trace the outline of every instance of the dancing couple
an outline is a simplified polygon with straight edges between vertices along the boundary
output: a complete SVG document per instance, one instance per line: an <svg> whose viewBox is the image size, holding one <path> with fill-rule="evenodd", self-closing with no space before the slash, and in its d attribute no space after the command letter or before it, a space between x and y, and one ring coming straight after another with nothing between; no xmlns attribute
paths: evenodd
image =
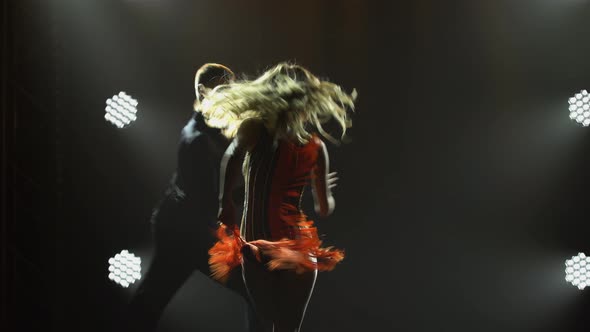
<svg viewBox="0 0 590 332"><path fill-rule="evenodd" d="M176 291L195 270L211 276L247 299L250 304L248 328L253 331L299 331L319 271L330 271L345 257L341 250L322 247L314 222L303 211L301 205L304 189L311 185L316 213L322 217L330 215L336 205L331 189L336 185L336 173L329 173L329 158L323 138L333 142L339 141L323 130L322 124L332 119L340 125L343 137L351 123L348 114L354 107L355 93L347 94L338 85L318 78L305 68L294 64L282 63L268 70L256 79L237 81L230 68L217 64L206 64L198 70L195 80L196 98L193 116L182 131L179 145L177 172L152 218L156 248L153 262L131 303L131 320L138 331L154 330L161 313ZM243 210L239 221L234 194L243 178L244 188ZM181 260L176 260L178 251L188 254Z"/></svg>

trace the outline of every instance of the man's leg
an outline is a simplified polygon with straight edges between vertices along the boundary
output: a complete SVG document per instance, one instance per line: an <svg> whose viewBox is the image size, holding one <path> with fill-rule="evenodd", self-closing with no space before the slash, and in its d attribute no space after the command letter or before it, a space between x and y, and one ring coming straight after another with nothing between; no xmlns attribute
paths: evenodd
<svg viewBox="0 0 590 332"><path fill-rule="evenodd" d="M178 290L193 272L193 267L185 264L179 264L178 258L165 253L156 252L153 261L129 305L125 326L127 331L155 331L161 316L167 305Z"/></svg>

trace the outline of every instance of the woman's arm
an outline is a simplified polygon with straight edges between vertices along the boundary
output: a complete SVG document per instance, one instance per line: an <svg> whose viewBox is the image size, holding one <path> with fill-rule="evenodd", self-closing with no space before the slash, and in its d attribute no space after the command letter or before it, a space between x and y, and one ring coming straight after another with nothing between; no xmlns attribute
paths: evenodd
<svg viewBox="0 0 590 332"><path fill-rule="evenodd" d="M313 193L315 209L318 214L323 217L330 215L333 211L335 207L335 202L331 190L335 185L336 180L335 173L328 173L329 167L329 159L327 150L325 145L321 140L317 163L312 172L312 193Z"/></svg>
<svg viewBox="0 0 590 332"><path fill-rule="evenodd" d="M225 152L221 162L220 175L219 205L218 220L227 226L234 226L236 221L235 209L235 205L232 198L234 189L236 188L239 179L240 171L240 162L244 157L244 152L238 148L238 142L235 138L225 151Z"/></svg>
<svg viewBox="0 0 590 332"><path fill-rule="evenodd" d="M233 193L239 182L241 172L241 168L245 154L253 149L258 140L260 133L260 125L257 120L245 120L238 130L236 137L226 150L221 162L220 177L220 190L219 201L220 207L218 216L218 220L227 226L234 226L236 222L235 207L233 199Z"/></svg>

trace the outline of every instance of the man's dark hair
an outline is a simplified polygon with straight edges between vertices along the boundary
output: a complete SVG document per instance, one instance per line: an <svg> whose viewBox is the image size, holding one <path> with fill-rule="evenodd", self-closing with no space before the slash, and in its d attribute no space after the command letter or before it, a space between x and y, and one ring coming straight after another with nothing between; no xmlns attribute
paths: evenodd
<svg viewBox="0 0 590 332"><path fill-rule="evenodd" d="M195 81L195 88L198 88L198 85L201 84L208 88L214 88L219 85L226 84L235 79L235 74L227 67L220 64L212 63L208 63L199 68L196 74Z"/></svg>

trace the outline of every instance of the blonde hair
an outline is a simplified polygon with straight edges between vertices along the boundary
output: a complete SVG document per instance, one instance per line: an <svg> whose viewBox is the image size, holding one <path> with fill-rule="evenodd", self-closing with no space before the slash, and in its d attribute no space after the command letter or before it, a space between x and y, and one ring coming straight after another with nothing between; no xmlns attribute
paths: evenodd
<svg viewBox="0 0 590 332"><path fill-rule="evenodd" d="M350 94L343 92L340 86L319 79L306 69L297 65L285 63L281 63L272 68L253 81L244 81L219 86L203 101L201 110L209 126L223 129L225 135L230 138L235 136L239 127L244 120L252 118L262 120L265 126L277 136L293 139L304 144L312 137L308 129L308 124L312 124L320 134L333 142L338 142L324 130L321 125L333 117L342 129L343 138L347 129L352 124L346 111L354 109L355 91Z"/></svg>

